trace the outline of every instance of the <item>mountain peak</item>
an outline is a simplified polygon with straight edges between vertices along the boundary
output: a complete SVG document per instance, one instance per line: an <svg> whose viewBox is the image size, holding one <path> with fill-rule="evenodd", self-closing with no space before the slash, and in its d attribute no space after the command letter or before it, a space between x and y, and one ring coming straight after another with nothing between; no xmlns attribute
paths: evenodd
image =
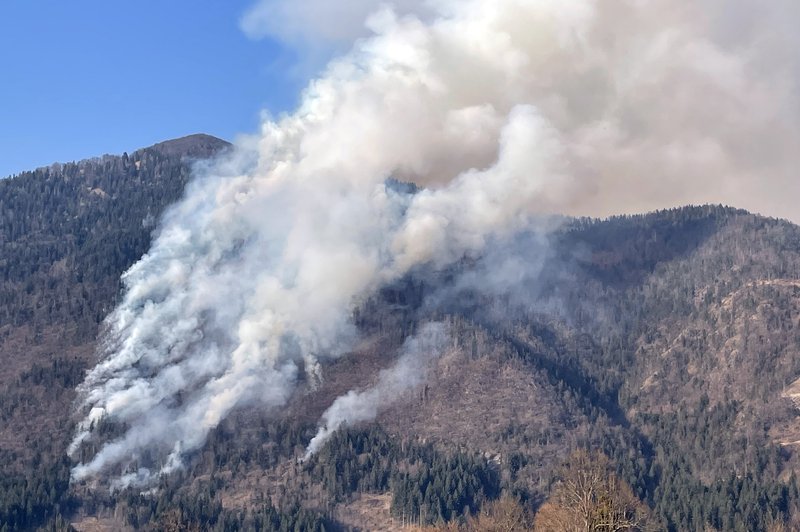
<svg viewBox="0 0 800 532"><path fill-rule="evenodd" d="M170 156L184 156L194 158L206 158L216 154L221 150L232 146L229 142L207 134L198 133L158 143L148 148Z"/></svg>

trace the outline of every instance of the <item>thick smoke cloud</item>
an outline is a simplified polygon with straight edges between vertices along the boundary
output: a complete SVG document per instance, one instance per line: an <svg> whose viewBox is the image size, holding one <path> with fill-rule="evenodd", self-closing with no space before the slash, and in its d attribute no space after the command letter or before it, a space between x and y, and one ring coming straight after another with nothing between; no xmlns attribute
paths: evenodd
<svg viewBox="0 0 800 532"><path fill-rule="evenodd" d="M800 196L800 108L798 104L798 44L788 21L797 20L798 7L788 1L590 0L443 0L426 2L423 18L414 7L379 8L368 18L369 37L360 39L308 86L296 113L265 122L253 147L200 172L181 202L168 212L150 252L126 273L124 299L108 319L101 360L80 388L84 417L70 451L75 453L102 418L123 422L128 432L72 471L75 479L94 477L154 455L161 457L154 469L133 472L136 482L180 466L183 456L202 445L208 433L235 408L248 404L278 406L286 403L298 378L321 379L319 359L339 356L351 346L356 333L348 319L355 303L419 265L444 266L465 255L478 255L489 240L507 238L530 225L535 217L553 213L600 215L693 203L722 202L799 220L795 199ZM383 185L389 177L415 182L425 188L414 195L398 193Z"/></svg>

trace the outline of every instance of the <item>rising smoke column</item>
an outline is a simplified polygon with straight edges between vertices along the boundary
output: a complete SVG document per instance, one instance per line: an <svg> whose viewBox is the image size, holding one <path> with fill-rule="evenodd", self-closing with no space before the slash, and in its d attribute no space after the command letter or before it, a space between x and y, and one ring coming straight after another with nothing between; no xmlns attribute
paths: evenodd
<svg viewBox="0 0 800 532"><path fill-rule="evenodd" d="M121 470L148 456L159 457L155 463L122 479L143 484L180 466L184 454L202 446L209 432L235 408L245 405L281 406L287 402L301 371L313 380L321 377L319 360L346 353L355 338L349 312L362 298L421 264L443 266L465 255L479 254L487 242L529 227L533 216L558 212L590 214L637 211L689 202L728 202L795 217L800 116L797 98L798 47L788 25L800 9L790 2L655 0L441 0L427 2L425 19L413 15L415 2L404 2L408 16L381 7L369 18L370 37L358 41L307 87L296 113L264 123L253 147L200 171L180 202L168 211L150 251L124 275L125 294L106 322L99 362L80 387L82 421L69 451L74 455L102 418L122 422L128 431L72 471L76 481ZM389 177L415 182L425 188L411 196L384 186Z"/></svg>
<svg viewBox="0 0 800 532"><path fill-rule="evenodd" d="M422 384L426 379L431 362L440 356L446 345L448 338L448 331L443 323L431 322L423 325L419 332L406 340L400 351L400 355L392 366L380 372L376 383L362 391L352 390L336 399L330 407L323 413L320 426L316 434L310 441L305 454L306 459L318 451L336 430L345 425L372 420L376 418L380 410L388 406L403 394Z"/></svg>

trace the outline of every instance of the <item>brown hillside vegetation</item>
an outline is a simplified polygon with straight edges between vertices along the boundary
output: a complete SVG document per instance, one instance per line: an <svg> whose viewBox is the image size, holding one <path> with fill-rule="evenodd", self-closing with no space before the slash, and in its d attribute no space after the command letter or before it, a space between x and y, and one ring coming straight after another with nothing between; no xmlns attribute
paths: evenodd
<svg viewBox="0 0 800 532"><path fill-rule="evenodd" d="M70 464L63 451L74 426L70 414L75 389L93 360L99 326L119 296L119 275L146 251L159 216L179 196L188 179L190 158L212 154L227 144L208 137L192 137L125 155L54 166L0 181L0 483L0 529L15 530L73 522L83 530L142 529L391 530L397 523L479 530L526 528L575 507L565 492L563 464L602 463L604 488L656 530L763 530L792 525L800 498L795 472L800 426L797 409L800 369L800 227L721 206L691 207L605 220L569 219L549 237L542 264L531 262L531 276L510 293L490 293L457 280L481 261L468 259L444 271L420 271L362 303L352 315L363 339L352 352L325 366L321 383L301 383L287 407L280 411L240 410L223 422L190 460L186 470L165 479L153 495L68 484ZM322 413L343 392L367 389L394 360L405 338L428 320L447 324L450 345L432 364L427 381L379 411L376 422L344 428L308 462L299 461ZM110 419L101 432L111 440L119 430ZM81 451L90 457L102 442L94 440ZM524 241L517 251L525 261Z"/></svg>

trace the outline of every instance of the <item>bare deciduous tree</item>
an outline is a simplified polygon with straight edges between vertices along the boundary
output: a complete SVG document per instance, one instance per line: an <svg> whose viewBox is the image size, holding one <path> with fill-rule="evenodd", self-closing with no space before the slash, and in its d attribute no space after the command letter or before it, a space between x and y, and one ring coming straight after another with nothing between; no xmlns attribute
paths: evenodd
<svg viewBox="0 0 800 532"><path fill-rule="evenodd" d="M629 485L617 477L611 469L608 458L600 453L591 453L582 450L574 453L561 469L561 478L550 499L540 509L536 516L535 527L536 531L583 532L613 532L642 530L648 513L646 506L634 495Z"/></svg>

